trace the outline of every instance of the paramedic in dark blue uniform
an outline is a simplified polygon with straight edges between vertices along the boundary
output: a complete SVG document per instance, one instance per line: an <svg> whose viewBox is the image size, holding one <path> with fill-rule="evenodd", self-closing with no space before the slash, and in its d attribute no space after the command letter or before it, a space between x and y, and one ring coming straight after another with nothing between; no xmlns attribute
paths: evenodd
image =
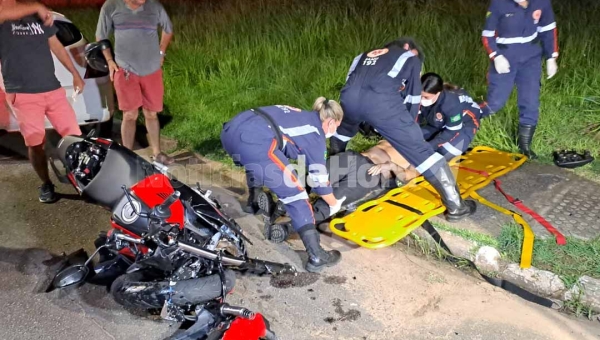
<svg viewBox="0 0 600 340"><path fill-rule="evenodd" d="M539 117L539 101L542 71L541 58L546 59L547 75L548 80L556 74L558 53L557 29L553 11L550 0L492 0L487 13L487 17L482 35L482 39L489 57L492 61L488 76L488 84L487 105L482 105L484 117L491 115L503 108L511 93L515 84L518 92L519 121L518 144L521 152L530 158L536 158L536 154L531 149L531 145Z"/></svg>
<svg viewBox="0 0 600 340"><path fill-rule="evenodd" d="M421 78L422 87L421 98L421 109L419 115L419 119L424 138L436 151L443 155L448 161L466 151L474 138L479 128L479 121L481 117L481 110L465 90L450 84L444 84L443 79L436 73L426 73Z"/></svg>
<svg viewBox="0 0 600 340"><path fill-rule="evenodd" d="M330 143L332 155L345 150L347 142L358 132L359 124L364 121L378 131L433 186L440 195L446 210L447 221L456 221L474 213L476 208L475 201L465 201L461 198L456 181L444 157L433 149L424 139L417 121L421 97L421 85L420 78L422 54L412 39L401 38L388 44L382 48L363 53L355 58L348 74L346 84L341 93L341 102L344 112L344 119Z"/></svg>
<svg viewBox="0 0 600 340"><path fill-rule="evenodd" d="M329 215L333 215L339 211L345 198L336 199L330 184L326 166L326 139L333 135L341 122L343 115L342 108L337 102L321 97L314 102L313 111L305 111L288 106L281 105L262 107L242 112L224 125L221 135L221 141L224 148L237 164L245 166L247 181L250 191L249 205L253 203L253 198L262 187L266 186L285 204L285 208L294 228L299 234L310 257L305 270L312 272L320 271L325 266L329 267L338 263L342 255L336 250L327 252L320 245L319 233L316 228L314 215L308 194L299 180L298 174L290 166L288 159L296 159L300 161L302 156L308 168L308 175L312 181L311 190L321 196L329 206Z"/></svg>

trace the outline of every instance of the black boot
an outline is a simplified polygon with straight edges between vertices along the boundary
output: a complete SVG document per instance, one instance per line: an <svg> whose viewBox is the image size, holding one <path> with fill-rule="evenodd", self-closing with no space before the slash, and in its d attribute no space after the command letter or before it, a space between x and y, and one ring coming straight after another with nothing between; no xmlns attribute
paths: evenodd
<svg viewBox="0 0 600 340"><path fill-rule="evenodd" d="M342 141L336 137L331 137L330 140L329 138L330 142L329 155L330 157L334 155L345 151L348 143Z"/></svg>
<svg viewBox="0 0 600 340"><path fill-rule="evenodd" d="M298 232L307 251L308 255L308 260L305 269L309 272L319 272L325 267L331 267L337 264L341 258L341 254L338 250L326 251L320 246L320 236L314 224L310 224L301 228Z"/></svg>
<svg viewBox="0 0 600 340"><path fill-rule="evenodd" d="M443 166L430 178L426 178L441 196L442 202L446 208L446 219L450 222L458 221L475 213L476 209L476 205L474 201L470 200L464 200L461 198L459 189L448 163L444 162Z"/></svg>
<svg viewBox="0 0 600 340"><path fill-rule="evenodd" d="M530 148L534 134L536 129L536 125L531 125L519 124L518 139L518 145L521 152L530 159L536 159L537 155Z"/></svg>
<svg viewBox="0 0 600 340"><path fill-rule="evenodd" d="M258 210L258 204L256 200L257 195L258 195L262 188L258 187L253 187L255 188L249 188L249 194L248 199L246 204L243 208L243 211L249 214L255 214Z"/></svg>

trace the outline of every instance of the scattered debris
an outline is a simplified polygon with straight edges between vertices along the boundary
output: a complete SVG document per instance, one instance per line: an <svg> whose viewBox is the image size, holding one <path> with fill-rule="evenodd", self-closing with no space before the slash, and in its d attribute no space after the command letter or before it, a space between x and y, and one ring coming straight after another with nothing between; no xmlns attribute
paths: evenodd
<svg viewBox="0 0 600 340"><path fill-rule="evenodd" d="M297 274L298 275L285 274L271 277L270 283L273 287L277 288L284 289L295 287L302 287L310 285L318 281L320 275L313 273L302 272Z"/></svg>

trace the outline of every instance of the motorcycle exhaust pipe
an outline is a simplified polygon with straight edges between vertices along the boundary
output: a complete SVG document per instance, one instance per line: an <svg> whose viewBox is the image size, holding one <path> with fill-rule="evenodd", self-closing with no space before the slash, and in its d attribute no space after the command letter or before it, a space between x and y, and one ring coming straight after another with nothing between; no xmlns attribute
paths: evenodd
<svg viewBox="0 0 600 340"><path fill-rule="evenodd" d="M298 275L296 270L292 265L259 260L257 259L251 259L245 260L225 255L221 255L221 261L225 264L239 267L241 271L246 271L257 275L269 274L276 275L287 274ZM210 260L217 260L219 256L217 253L197 247L191 244L180 241L178 244L179 248L185 251Z"/></svg>

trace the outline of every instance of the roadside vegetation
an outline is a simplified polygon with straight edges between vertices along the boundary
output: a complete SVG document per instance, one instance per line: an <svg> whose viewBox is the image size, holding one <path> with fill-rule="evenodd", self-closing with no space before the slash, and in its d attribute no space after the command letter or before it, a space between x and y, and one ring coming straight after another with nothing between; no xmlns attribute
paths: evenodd
<svg viewBox="0 0 600 340"><path fill-rule="evenodd" d="M476 100L484 100L488 60L480 41L488 1L464 0L447 1L439 0L394 1L390 0L334 0L325 2L316 0L293 1L289 0L185 0L166 3L175 26L176 36L165 63L166 99L166 114L172 116L172 121L163 129L165 134L213 159L229 162L220 145L219 134L223 123L240 111L259 105L288 104L309 109L316 96L323 95L333 99L338 99L351 61L356 55L400 36L413 36L422 44L426 55L424 71L437 71L445 80L464 86ZM559 60L559 73L551 80L542 79L541 120L534 144L545 162L550 162L552 150L566 148L587 149L598 155L600 144L595 138L600 120L600 79L596 71L600 61L600 38L595 29L600 12L600 4L593 0L572 2L553 1L558 22L561 53ZM483 123L474 143L516 152L515 137L518 115L515 95L505 109ZM98 13L97 9L63 10L81 28L88 39L93 39ZM356 149L368 147L373 142L356 137L351 146ZM593 164L577 171L589 174L600 173L599 164Z"/></svg>

